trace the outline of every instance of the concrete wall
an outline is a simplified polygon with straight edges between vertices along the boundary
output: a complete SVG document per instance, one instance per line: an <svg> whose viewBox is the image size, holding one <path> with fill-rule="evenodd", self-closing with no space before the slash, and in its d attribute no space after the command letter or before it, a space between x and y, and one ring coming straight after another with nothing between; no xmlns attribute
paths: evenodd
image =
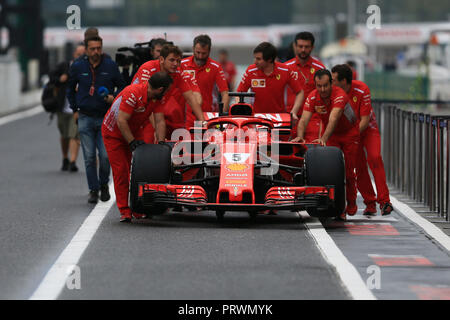
<svg viewBox="0 0 450 320"><path fill-rule="evenodd" d="M21 94L21 73L19 64L10 56L0 56L0 115L10 113L16 111L22 107Z"/></svg>

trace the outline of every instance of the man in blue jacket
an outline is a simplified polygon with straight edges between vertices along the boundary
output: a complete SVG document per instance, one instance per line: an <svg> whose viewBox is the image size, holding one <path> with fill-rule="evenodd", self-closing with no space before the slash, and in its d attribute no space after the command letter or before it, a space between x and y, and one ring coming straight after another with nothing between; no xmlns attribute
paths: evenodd
<svg viewBox="0 0 450 320"><path fill-rule="evenodd" d="M114 99L113 93L118 93L125 87L125 83L115 62L108 56L103 54L102 49L102 38L94 36L89 38L85 39L86 55L76 60L71 66L69 73L69 78L67 91L67 95L70 105L74 112L74 116L78 123L79 134L84 157L85 166L88 184L90 192L88 202L97 204L100 190L100 200L104 201L108 201L110 197L108 184L110 172L110 166L101 133L101 129L103 118ZM106 88L109 94L105 96L98 92L100 87ZM97 163L96 150L98 150L99 162L99 170L97 173Z"/></svg>

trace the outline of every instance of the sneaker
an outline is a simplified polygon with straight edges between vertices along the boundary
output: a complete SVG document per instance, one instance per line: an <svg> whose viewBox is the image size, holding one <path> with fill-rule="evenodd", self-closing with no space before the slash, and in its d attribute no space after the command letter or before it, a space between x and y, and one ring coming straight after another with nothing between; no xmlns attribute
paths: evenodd
<svg viewBox="0 0 450 320"><path fill-rule="evenodd" d="M95 191L90 191L88 201L88 203L95 204L99 203L98 202L98 198L99 198L98 194L98 190L93 190Z"/></svg>
<svg viewBox="0 0 450 320"><path fill-rule="evenodd" d="M132 216L133 218L138 220L140 219L144 219L148 216L145 214L134 213L133 211Z"/></svg>
<svg viewBox="0 0 450 320"><path fill-rule="evenodd" d="M347 205L347 207L345 209L345 213L349 215L350 216L354 216L357 212L357 206L355 205Z"/></svg>
<svg viewBox="0 0 450 320"><path fill-rule="evenodd" d="M388 202L384 203L381 207L380 205L381 208L382 216L388 215L394 210L392 204Z"/></svg>
<svg viewBox="0 0 450 320"><path fill-rule="evenodd" d="M345 211L344 213L343 213L340 215L336 217L335 218L336 221L345 221L347 220L346 213Z"/></svg>
<svg viewBox="0 0 450 320"><path fill-rule="evenodd" d="M370 203L369 205L368 203L363 213L363 215L368 216L375 216L377 213L377 211L375 203Z"/></svg>
<svg viewBox="0 0 450 320"><path fill-rule="evenodd" d="M69 163L70 163L68 159L66 158L64 158L63 161L61 169L61 171L68 171L69 167Z"/></svg>
<svg viewBox="0 0 450 320"><path fill-rule="evenodd" d="M109 191L109 187L108 185L104 185L100 187L102 188L101 189L100 200L104 202L109 201L111 197Z"/></svg>
<svg viewBox="0 0 450 320"><path fill-rule="evenodd" d="M131 214L129 213L124 213L126 214L121 214L120 221L121 222L127 223L131 222L132 218Z"/></svg>
<svg viewBox="0 0 450 320"><path fill-rule="evenodd" d="M71 172L76 172L78 171L78 167L77 167L75 162L70 162L68 169Z"/></svg>

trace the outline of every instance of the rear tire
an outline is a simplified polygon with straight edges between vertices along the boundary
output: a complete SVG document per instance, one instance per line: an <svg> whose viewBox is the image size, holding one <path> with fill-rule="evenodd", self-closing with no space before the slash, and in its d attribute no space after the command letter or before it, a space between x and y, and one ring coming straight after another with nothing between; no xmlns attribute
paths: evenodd
<svg viewBox="0 0 450 320"><path fill-rule="evenodd" d="M147 144L139 147L134 151L132 159L130 179L130 207L133 212L140 213L144 213L152 215L162 214L167 210L167 206L163 205L154 206L149 209L144 207L142 203L138 199L138 189L139 183L169 184L172 170L171 157L171 150L170 146L166 145Z"/></svg>
<svg viewBox="0 0 450 320"><path fill-rule="evenodd" d="M308 149L305 156L306 168L306 177L307 185L312 186L335 186L335 203L327 209L309 208L307 210L308 214L315 217L336 217L343 213L345 209L346 198L345 191L345 164L343 154L341 150L335 147L317 147Z"/></svg>

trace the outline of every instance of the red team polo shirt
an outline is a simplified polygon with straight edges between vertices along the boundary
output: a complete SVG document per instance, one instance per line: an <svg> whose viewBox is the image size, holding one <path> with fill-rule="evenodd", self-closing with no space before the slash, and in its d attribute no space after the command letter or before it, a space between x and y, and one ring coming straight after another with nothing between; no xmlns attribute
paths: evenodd
<svg viewBox="0 0 450 320"><path fill-rule="evenodd" d="M166 100L166 106L164 112L166 123L168 126L174 129L184 127L185 119L185 106L186 102L182 94L190 90L200 92L200 90L195 80L191 78L189 74L178 68L177 72L169 74L173 78L173 83L170 90L165 94ZM139 69L133 79L133 83L148 81L153 74L161 70L160 61L158 60L152 60L143 64Z"/></svg>
<svg viewBox="0 0 450 320"><path fill-rule="evenodd" d="M156 73L161 71L160 60L152 60L143 64L139 69L135 75L133 79L132 83L139 83L144 81L148 81L152 75ZM184 92L192 90L192 84L196 83L190 83L190 78L188 74L184 74L180 68L175 72L170 74L173 80L173 83L170 89L165 95L169 96L174 93L173 91L177 88Z"/></svg>
<svg viewBox="0 0 450 320"><path fill-rule="evenodd" d="M336 86L332 86L332 91L329 104L325 103L320 96L319 92L317 90L313 90L308 97L304 105L304 110L318 114L323 121L325 129L328 124L330 113L333 108L338 108L345 109L332 135L359 135L359 129L357 125L358 121L356 114L349 102L349 98L344 90Z"/></svg>
<svg viewBox="0 0 450 320"><path fill-rule="evenodd" d="M117 124L119 110L131 115L131 117L127 122L134 137L139 136L142 125L147 121L152 112L158 113L159 112L163 112L164 109L162 104L164 99L162 100L148 100L148 85L146 81L142 83L129 85L116 97L111 107L105 116L103 124L109 136L112 137L123 139L123 136Z"/></svg>
<svg viewBox="0 0 450 320"><path fill-rule="evenodd" d="M228 91L228 85L226 81L224 72L220 64L210 58L209 58L204 66L198 66L194 60L194 56L192 56L181 61L181 69L185 72L189 73L192 79L195 81L199 88L201 93L203 102L202 107L203 112L209 112L213 111L212 108L213 94L214 84L217 84L219 92Z"/></svg>
<svg viewBox="0 0 450 320"><path fill-rule="evenodd" d="M378 128L375 116L373 109L371 105L371 96L369 87L363 82L358 80L353 80L352 85L347 95L348 95L351 104L356 113L358 120L360 120L362 116L370 116L369 124L369 128Z"/></svg>
<svg viewBox="0 0 450 320"><path fill-rule="evenodd" d="M255 64L250 65L245 72L237 90L239 92L247 92L249 88L250 90L255 93L254 112L259 113L275 113L286 112L286 108L284 100L284 95L286 84L297 94L302 90L302 85L295 76L295 73L291 71L288 67L281 63L275 61L273 73L267 76L264 72L258 69Z"/></svg>
<svg viewBox="0 0 450 320"><path fill-rule="evenodd" d="M308 97L311 92L315 90L314 75L316 71L321 69L325 69L325 66L318 60L310 56L303 67L298 56L284 63L289 67L292 71L297 73L297 77L304 80L303 87L305 97ZM294 104L296 95L289 87L287 90L287 104L289 113ZM300 116L303 109L304 102L300 109L298 113Z"/></svg>

